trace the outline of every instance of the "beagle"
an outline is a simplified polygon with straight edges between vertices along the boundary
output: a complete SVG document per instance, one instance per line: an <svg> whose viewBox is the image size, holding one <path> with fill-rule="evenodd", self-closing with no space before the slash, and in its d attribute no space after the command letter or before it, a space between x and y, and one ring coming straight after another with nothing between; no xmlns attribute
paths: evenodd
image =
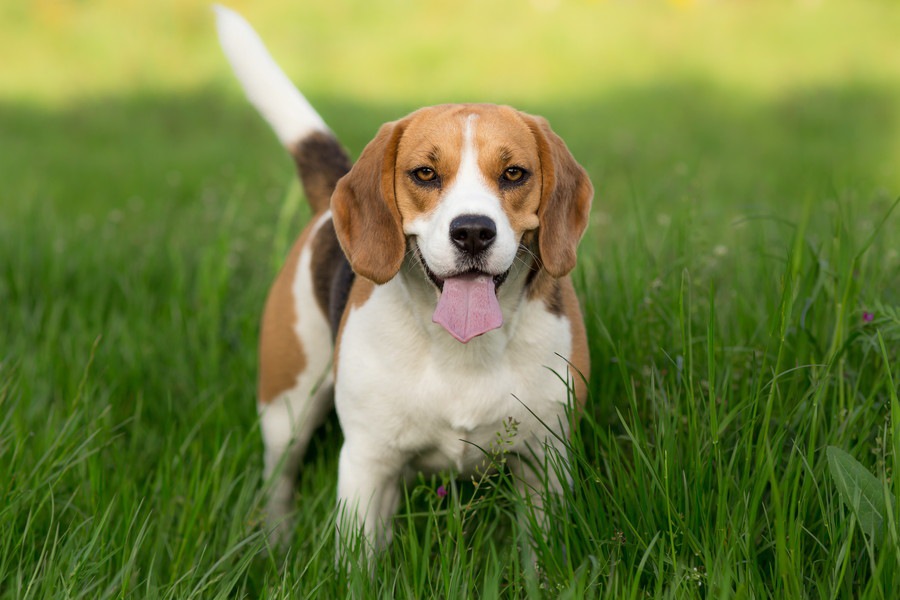
<svg viewBox="0 0 900 600"><path fill-rule="evenodd" d="M566 410L571 391L580 407L585 402L589 360L585 328L569 273L576 263L576 248L588 222L593 190L589 177L545 120L507 107L484 104L453 104L425 108L382 126L354 165L321 118L277 66L252 28L236 13L217 6L217 23L221 45L246 93L293 156L314 215L300 235L270 290L261 325L258 404L265 454L265 477L271 484L266 512L273 540L283 541L289 534L295 479L312 433L335 406L344 436L338 475L339 528L362 534L372 550L388 544L403 481L416 473L452 470L463 476L483 467L484 452L500 434L510 436L508 466L521 491L539 508L543 485L558 493L564 482L546 463L548 447L559 451L568 433Z"/></svg>

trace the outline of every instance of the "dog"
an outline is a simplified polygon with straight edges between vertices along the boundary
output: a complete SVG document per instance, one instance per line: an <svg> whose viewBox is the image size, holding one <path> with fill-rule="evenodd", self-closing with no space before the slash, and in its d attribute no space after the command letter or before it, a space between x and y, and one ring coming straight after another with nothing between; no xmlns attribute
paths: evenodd
<svg viewBox="0 0 900 600"><path fill-rule="evenodd" d="M502 105L454 104L423 108L382 126L354 164L323 120L279 68L249 24L234 11L216 7L220 43L248 97L292 155L314 216L295 242L269 293L262 318L259 359L258 407L264 445L264 475L270 485L266 510L270 536L279 544L289 539L295 480L312 433L335 407L344 437L338 475L339 530L361 536L373 552L385 547L391 540L391 520L398 507L402 482L418 473L451 470L463 477L482 467L487 449L500 433L510 435L507 464L519 490L540 510L543 487L560 494L569 477L546 465L550 450L562 456L570 428L566 408L572 395L580 408L586 400L590 361L581 310L569 274L576 264L576 249L588 223L594 189L587 174L545 120Z"/></svg>

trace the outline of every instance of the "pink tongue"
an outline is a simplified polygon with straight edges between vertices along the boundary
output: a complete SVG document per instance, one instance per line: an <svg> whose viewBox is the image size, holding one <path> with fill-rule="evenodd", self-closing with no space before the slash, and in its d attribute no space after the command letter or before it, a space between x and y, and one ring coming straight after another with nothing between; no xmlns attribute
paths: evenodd
<svg viewBox="0 0 900 600"><path fill-rule="evenodd" d="M466 343L475 337L502 326L503 317L495 291L495 285L492 276L480 274L476 275L470 274L445 279L443 289L432 319L436 323L441 325L457 340Z"/></svg>

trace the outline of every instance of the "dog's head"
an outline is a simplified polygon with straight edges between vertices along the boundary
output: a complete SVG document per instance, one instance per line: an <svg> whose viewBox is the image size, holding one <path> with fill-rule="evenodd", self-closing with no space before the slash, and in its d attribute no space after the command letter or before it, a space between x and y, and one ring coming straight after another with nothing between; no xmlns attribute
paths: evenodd
<svg viewBox="0 0 900 600"><path fill-rule="evenodd" d="M587 174L543 118L528 115L508 107L489 105L445 105L421 109L398 121L383 125L349 173L339 181L332 198L332 213L339 240L355 272L381 285L397 275L408 249L417 254L424 271L438 291L467 294L495 292L505 279L524 241L539 260L537 266L553 277L562 277L575 266L577 245L587 225L593 190Z"/></svg>

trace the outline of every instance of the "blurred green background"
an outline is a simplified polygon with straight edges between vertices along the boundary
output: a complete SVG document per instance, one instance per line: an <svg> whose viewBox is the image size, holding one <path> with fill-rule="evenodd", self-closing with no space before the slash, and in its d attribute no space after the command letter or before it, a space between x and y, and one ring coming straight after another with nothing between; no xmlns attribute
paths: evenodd
<svg viewBox="0 0 900 600"><path fill-rule="evenodd" d="M890 2L633 2L562 0L470 2L336 0L328 2L232 2L261 33L274 55L355 154L381 123L425 104L455 101L503 102L547 116L596 178L601 213L615 214L634 193L666 205L688 195L708 207L729 207L729 218L753 206L792 206L813 186L815 192L846 186L896 189L898 182L900 95L900 7ZM217 46L208 2L188 0L155 2L40 0L3 4L0 43L0 126L2 133L0 172L8 195L19 188L64 212L93 213L125 205L132 194L148 199L178 182L188 199L201 197L202 180L217 180L225 169L258 176L262 187L283 185L288 163L251 109L240 104L240 93ZM75 203L59 199L73 170L90 181Z"/></svg>

